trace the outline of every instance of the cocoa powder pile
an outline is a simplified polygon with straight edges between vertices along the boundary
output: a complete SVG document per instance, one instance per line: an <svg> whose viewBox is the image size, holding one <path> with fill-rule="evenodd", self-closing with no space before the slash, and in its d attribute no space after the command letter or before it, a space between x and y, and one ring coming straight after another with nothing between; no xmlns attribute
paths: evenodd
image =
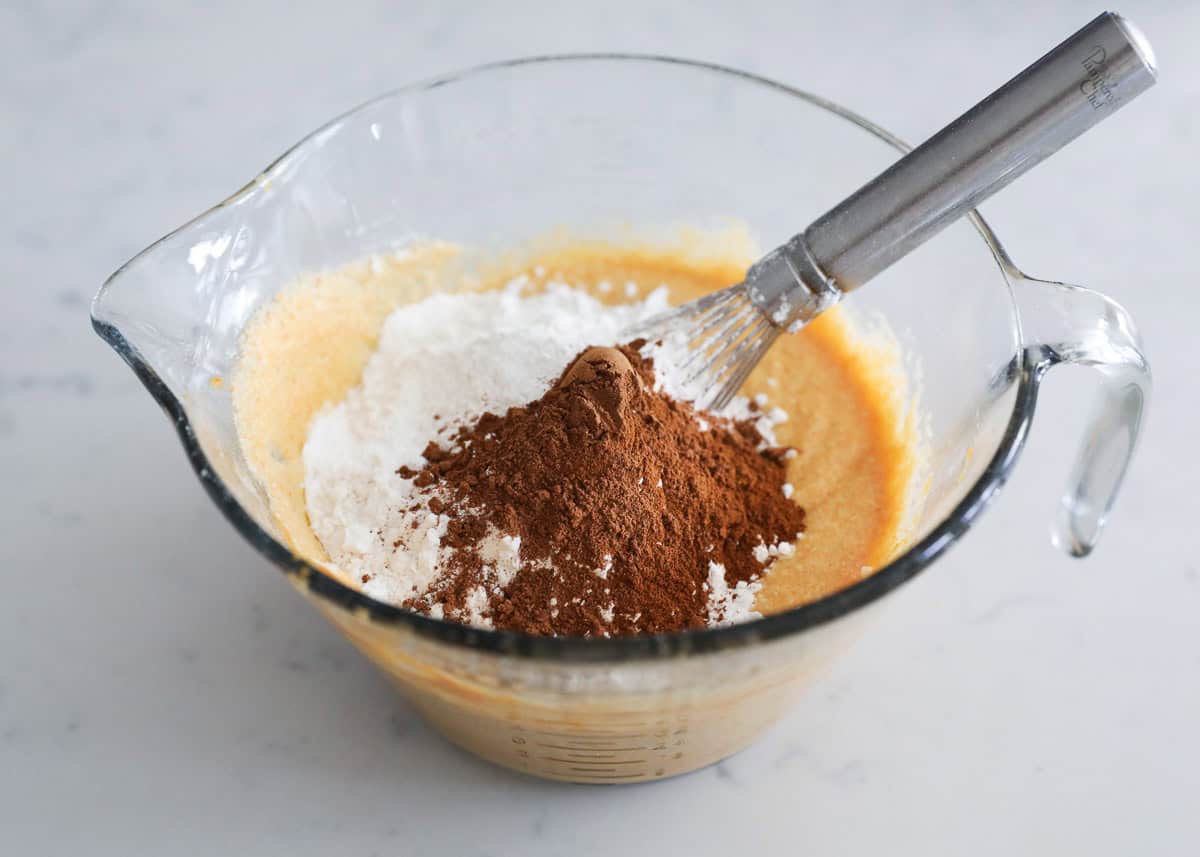
<svg viewBox="0 0 1200 857"><path fill-rule="evenodd" d="M769 559L804 532L804 510L784 495L786 449L767 446L752 420L731 421L705 414L706 431L691 405L654 390L654 368L635 342L621 347L586 349L541 399L499 415L489 413L457 431L447 448L430 443L422 470L401 468L398 475L415 480L428 510L449 519L441 544L449 550L445 570L426 593L405 606L462 621L481 614L496 627L543 635L602 636L668 632L706 627L728 619L714 603L712 580L745 590L765 572ZM519 569L502 583L494 556L480 548L496 533L519 538Z"/></svg>

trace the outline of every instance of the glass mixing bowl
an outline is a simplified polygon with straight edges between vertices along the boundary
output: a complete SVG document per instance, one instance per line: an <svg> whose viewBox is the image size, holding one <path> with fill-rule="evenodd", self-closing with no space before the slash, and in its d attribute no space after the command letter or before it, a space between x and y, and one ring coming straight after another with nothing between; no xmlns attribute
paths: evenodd
<svg viewBox="0 0 1200 857"><path fill-rule="evenodd" d="M1040 382L1047 369L1065 361L1101 369L1101 396L1053 531L1063 548L1082 556L1094 545L1134 447L1150 379L1132 321L1117 304L1085 289L1028 278L1017 269L982 219L957 224L848 299L848 312L886 318L921 386L921 410L927 433L923 507L906 550L871 577L814 603L731 628L627 639L538 638L445 623L374 601L289 551L239 449L228 388L209 381L234 375L241 334L253 314L291 280L431 236L475 247L514 245L566 223L576 235L608 234L614 225L718 224L736 216L767 248L781 242L897 158L904 144L867 120L816 96L731 69L662 58L619 56L543 57L487 66L398 90L337 118L303 140L240 191L139 254L108 279L92 306L94 327L131 367L174 422L195 472L229 521L409 696L414 705L451 740L496 763L539 776L589 782L630 782L666 777L714 762L746 746L778 717L814 675L851 641L885 595L926 568L969 528L1010 474L1029 427Z"/></svg>

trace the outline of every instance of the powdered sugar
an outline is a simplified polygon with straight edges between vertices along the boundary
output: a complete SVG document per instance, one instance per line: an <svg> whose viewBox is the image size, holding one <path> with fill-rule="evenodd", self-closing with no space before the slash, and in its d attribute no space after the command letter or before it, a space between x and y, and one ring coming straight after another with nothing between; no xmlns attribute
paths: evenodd
<svg viewBox="0 0 1200 857"><path fill-rule="evenodd" d="M780 541L769 545L761 541L753 550L753 556L760 564L768 565L776 559L782 557L792 557L795 553L795 548L793 543L785 541ZM803 533L796 533L796 540L803 538Z"/></svg>
<svg viewBox="0 0 1200 857"><path fill-rule="evenodd" d="M738 581L732 588L726 583L726 566L710 561L707 585L708 593L708 621L712 627L723 627L756 618L761 618L761 614L753 610L755 596L762 586L758 581Z"/></svg>
<svg viewBox="0 0 1200 857"><path fill-rule="evenodd" d="M479 627L492 627L492 620L485 615L489 602L489 594L485 586L480 585L471 590L467 600L468 613L465 618L467 623Z"/></svg>
<svg viewBox="0 0 1200 857"><path fill-rule="evenodd" d="M612 569L613 565L613 559L611 555L605 553L604 558L604 564L601 566L594 569L594 573L601 579L607 579L609 573Z"/></svg>
<svg viewBox="0 0 1200 857"><path fill-rule="evenodd" d="M517 536L505 535L493 530L480 544L479 553L483 560L488 563L487 571L500 587L506 586L521 568L520 552L521 538Z"/></svg>

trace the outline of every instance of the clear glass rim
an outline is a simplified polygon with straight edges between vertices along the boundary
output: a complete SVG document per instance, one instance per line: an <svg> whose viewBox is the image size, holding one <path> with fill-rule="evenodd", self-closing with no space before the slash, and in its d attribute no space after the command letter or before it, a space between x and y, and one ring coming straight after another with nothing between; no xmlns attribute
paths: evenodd
<svg viewBox="0 0 1200 857"><path fill-rule="evenodd" d="M267 178L286 168L313 140L348 117L381 102L518 66L597 62L641 63L652 66L673 65L715 74L779 91L840 117L905 153L911 146L859 114L812 93L755 74L717 64L659 55L620 53L581 53L533 56L483 64L391 90L341 114L305 136L241 189L144 249L107 278L93 302L91 317L94 329L129 366L172 421L194 471L216 505L235 528L259 552L316 597L378 623L406 626L420 637L466 649L557 662L622 662L718 652L779 639L829 623L876 601L920 573L964 535L1003 486L1022 449L1036 405L1039 366L1021 348L1009 367L1009 377L1017 384L1013 410L993 458L962 500L931 532L873 575L813 602L730 627L631 637L601 638L547 637L473 627L436 619L370 598L292 552L256 523L217 476L199 444L182 402L115 325L102 319L100 308L105 293L128 267L191 224L254 193ZM1017 272L996 236L977 211L970 218L1006 278Z"/></svg>

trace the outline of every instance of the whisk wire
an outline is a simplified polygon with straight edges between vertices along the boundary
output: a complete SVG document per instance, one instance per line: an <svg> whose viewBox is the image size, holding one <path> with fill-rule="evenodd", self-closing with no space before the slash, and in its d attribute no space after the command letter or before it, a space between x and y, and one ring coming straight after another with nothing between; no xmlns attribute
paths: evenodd
<svg viewBox="0 0 1200 857"><path fill-rule="evenodd" d="M751 299L744 284L738 284L649 319L631 332L649 341L647 347L657 352L656 358L669 362L679 390L700 409L718 411L728 405L762 357L779 335L780 329Z"/></svg>

